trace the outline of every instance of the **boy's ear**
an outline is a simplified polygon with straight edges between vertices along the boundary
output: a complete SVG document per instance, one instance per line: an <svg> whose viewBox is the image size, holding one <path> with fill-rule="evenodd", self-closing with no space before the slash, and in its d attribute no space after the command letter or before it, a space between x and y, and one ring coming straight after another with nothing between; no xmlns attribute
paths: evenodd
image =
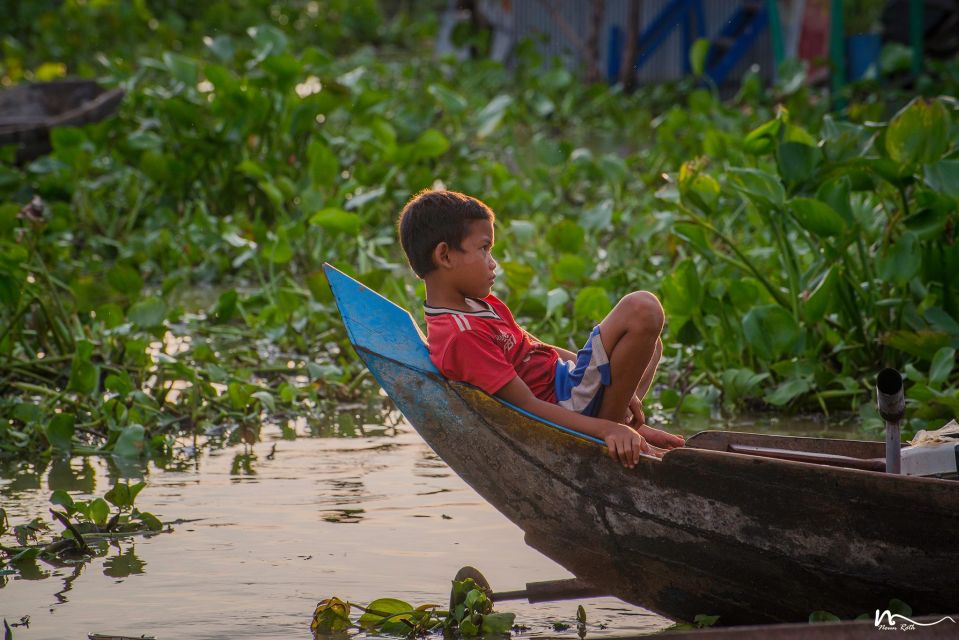
<svg viewBox="0 0 959 640"><path fill-rule="evenodd" d="M438 268L448 268L451 266L450 255L450 247L448 243L444 242L439 242L434 248L432 254L432 258L434 265Z"/></svg>

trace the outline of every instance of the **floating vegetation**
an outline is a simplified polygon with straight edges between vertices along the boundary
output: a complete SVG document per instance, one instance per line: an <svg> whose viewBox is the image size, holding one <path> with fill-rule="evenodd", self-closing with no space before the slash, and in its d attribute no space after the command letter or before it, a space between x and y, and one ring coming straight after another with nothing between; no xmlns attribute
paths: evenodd
<svg viewBox="0 0 959 640"><path fill-rule="evenodd" d="M453 583L449 610L441 610L439 604L426 604L415 607L403 601L390 598L377 599L365 607L333 597L319 602L314 612L311 631L318 638L340 633L354 628L369 632L413 638L426 635L435 630L441 629L445 638L508 635L513 627L515 613L494 613L492 599L470 578ZM350 618L353 607L364 613L355 621Z"/></svg>
<svg viewBox="0 0 959 640"><path fill-rule="evenodd" d="M550 67L530 42L517 47L510 69L488 60L436 59L430 49L436 20L372 2L229 2L77 3L38 0L4 23L0 85L84 75L127 91L118 115L92 126L53 129L51 154L19 165L12 146L0 149L0 457L27 457L51 450L139 457L160 455L179 434L303 417L317 424L319 406L367 399L378 390L349 349L319 266L328 260L410 309L422 298L394 238L393 217L411 193L433 184L466 191L489 202L497 212L498 295L506 297L523 325L554 345L571 346L626 292L645 288L660 294L668 316L662 388L653 389L653 416L714 415L752 408L862 413L866 425L878 426L865 380L882 363L906 371L911 422L903 431L938 426L959 412L958 244L955 237L959 179L956 64L930 62L914 96L866 83L849 89L846 112L829 114L830 97L807 85L800 65L786 65L768 90L750 73L729 102L687 81L625 94L616 87L583 83L560 65Z"/></svg>
<svg viewBox="0 0 959 640"><path fill-rule="evenodd" d="M172 529L169 522L166 526L152 513L139 510L135 505L136 497L145 486L143 481L132 485L120 482L102 496L86 500L76 500L63 490L54 491L49 500L56 508L50 508L52 522L64 528L59 534L51 534L52 526L39 517L11 527L6 511L0 507L0 552L6 557L0 557L0 587L5 586L8 576L41 577L42 572L37 564L38 559L53 567L72 566L79 567L93 558L106 556L112 546L119 549L118 541L137 536L148 536ZM105 569L106 574L119 577L142 572L142 562L137 559L131 546L124 552L108 560ZM16 543L5 544L1 541L6 537L12 537Z"/></svg>

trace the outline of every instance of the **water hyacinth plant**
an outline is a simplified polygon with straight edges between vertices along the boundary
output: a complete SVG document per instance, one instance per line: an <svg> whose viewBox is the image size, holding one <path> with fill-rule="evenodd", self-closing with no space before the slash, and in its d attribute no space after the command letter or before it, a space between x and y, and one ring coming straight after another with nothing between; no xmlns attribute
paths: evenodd
<svg viewBox="0 0 959 640"><path fill-rule="evenodd" d="M5 84L69 74L92 76L128 91L118 115L98 124L53 130L51 155L17 165L11 148L0 149L0 456L22 456L44 451L160 456L181 432L204 433L225 425L241 439L265 418L284 423L301 416L320 429L339 401L368 397L375 388L350 351L319 268L327 260L411 310L422 297L395 241L394 216L411 193L435 184L480 196L497 211L501 294L535 335L569 348L629 290L648 289L661 296L669 316L663 377L652 398L668 414L718 414L752 407L836 412L870 404L867 379L883 364L905 369L916 419L934 424L957 412L956 289L948 277L956 263L957 114L953 98L959 79L953 67L934 68L921 85L929 95L910 102L894 92L851 97L848 113L828 114L828 100L803 83L802 68L785 68L769 92L750 74L735 99L725 102L690 83L646 88L625 96L618 87L585 84L559 64L547 66L531 42L519 46L511 70L495 62L434 57L430 48L437 26L429 11L413 16L402 5L348 2L214 3L29 3L3 41L0 74ZM103 36L78 40L65 31L68 24L85 24Z"/></svg>

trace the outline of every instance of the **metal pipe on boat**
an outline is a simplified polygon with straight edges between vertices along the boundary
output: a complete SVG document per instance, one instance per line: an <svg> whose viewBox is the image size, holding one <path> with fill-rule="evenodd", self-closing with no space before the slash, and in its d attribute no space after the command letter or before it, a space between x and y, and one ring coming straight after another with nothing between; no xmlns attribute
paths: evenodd
<svg viewBox="0 0 959 640"><path fill-rule="evenodd" d="M905 405L902 375L894 368L885 368L878 373L876 385L878 410L885 423L886 443L886 473L901 474L901 445L900 424L905 412Z"/></svg>
<svg viewBox="0 0 959 640"><path fill-rule="evenodd" d="M494 602L509 600L525 599L530 603L534 603L606 596L607 592L579 579L566 579L527 583L524 590L497 592L493 593L491 597Z"/></svg>

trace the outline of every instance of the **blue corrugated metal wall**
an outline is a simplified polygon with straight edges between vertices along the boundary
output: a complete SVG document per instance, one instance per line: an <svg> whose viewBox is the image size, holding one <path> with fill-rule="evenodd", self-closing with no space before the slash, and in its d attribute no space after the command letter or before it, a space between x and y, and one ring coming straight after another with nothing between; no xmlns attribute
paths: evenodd
<svg viewBox="0 0 959 640"><path fill-rule="evenodd" d="M539 0L512 0L514 42L528 36L546 34L545 40L536 39L538 48L548 61L558 55L570 70L579 71L585 68L580 52L565 35L552 16ZM638 75L639 83L660 82L678 79L683 73L682 57L688 53L681 51L680 31L676 29L645 64ZM758 64L764 77L768 79L773 75L773 61L768 28L729 75L729 81L737 83L747 69L753 64ZM591 9L591 0L555 0L550 3L552 8L576 33L585 42L588 37ZM606 0L603 24L600 36L601 69L605 75L610 34L613 26L618 25L625 31L629 0ZM737 0L703 0L707 37L715 36L741 3ZM642 0L641 19L643 29L650 24L668 0ZM499 0L490 0L492 5L500 5Z"/></svg>

